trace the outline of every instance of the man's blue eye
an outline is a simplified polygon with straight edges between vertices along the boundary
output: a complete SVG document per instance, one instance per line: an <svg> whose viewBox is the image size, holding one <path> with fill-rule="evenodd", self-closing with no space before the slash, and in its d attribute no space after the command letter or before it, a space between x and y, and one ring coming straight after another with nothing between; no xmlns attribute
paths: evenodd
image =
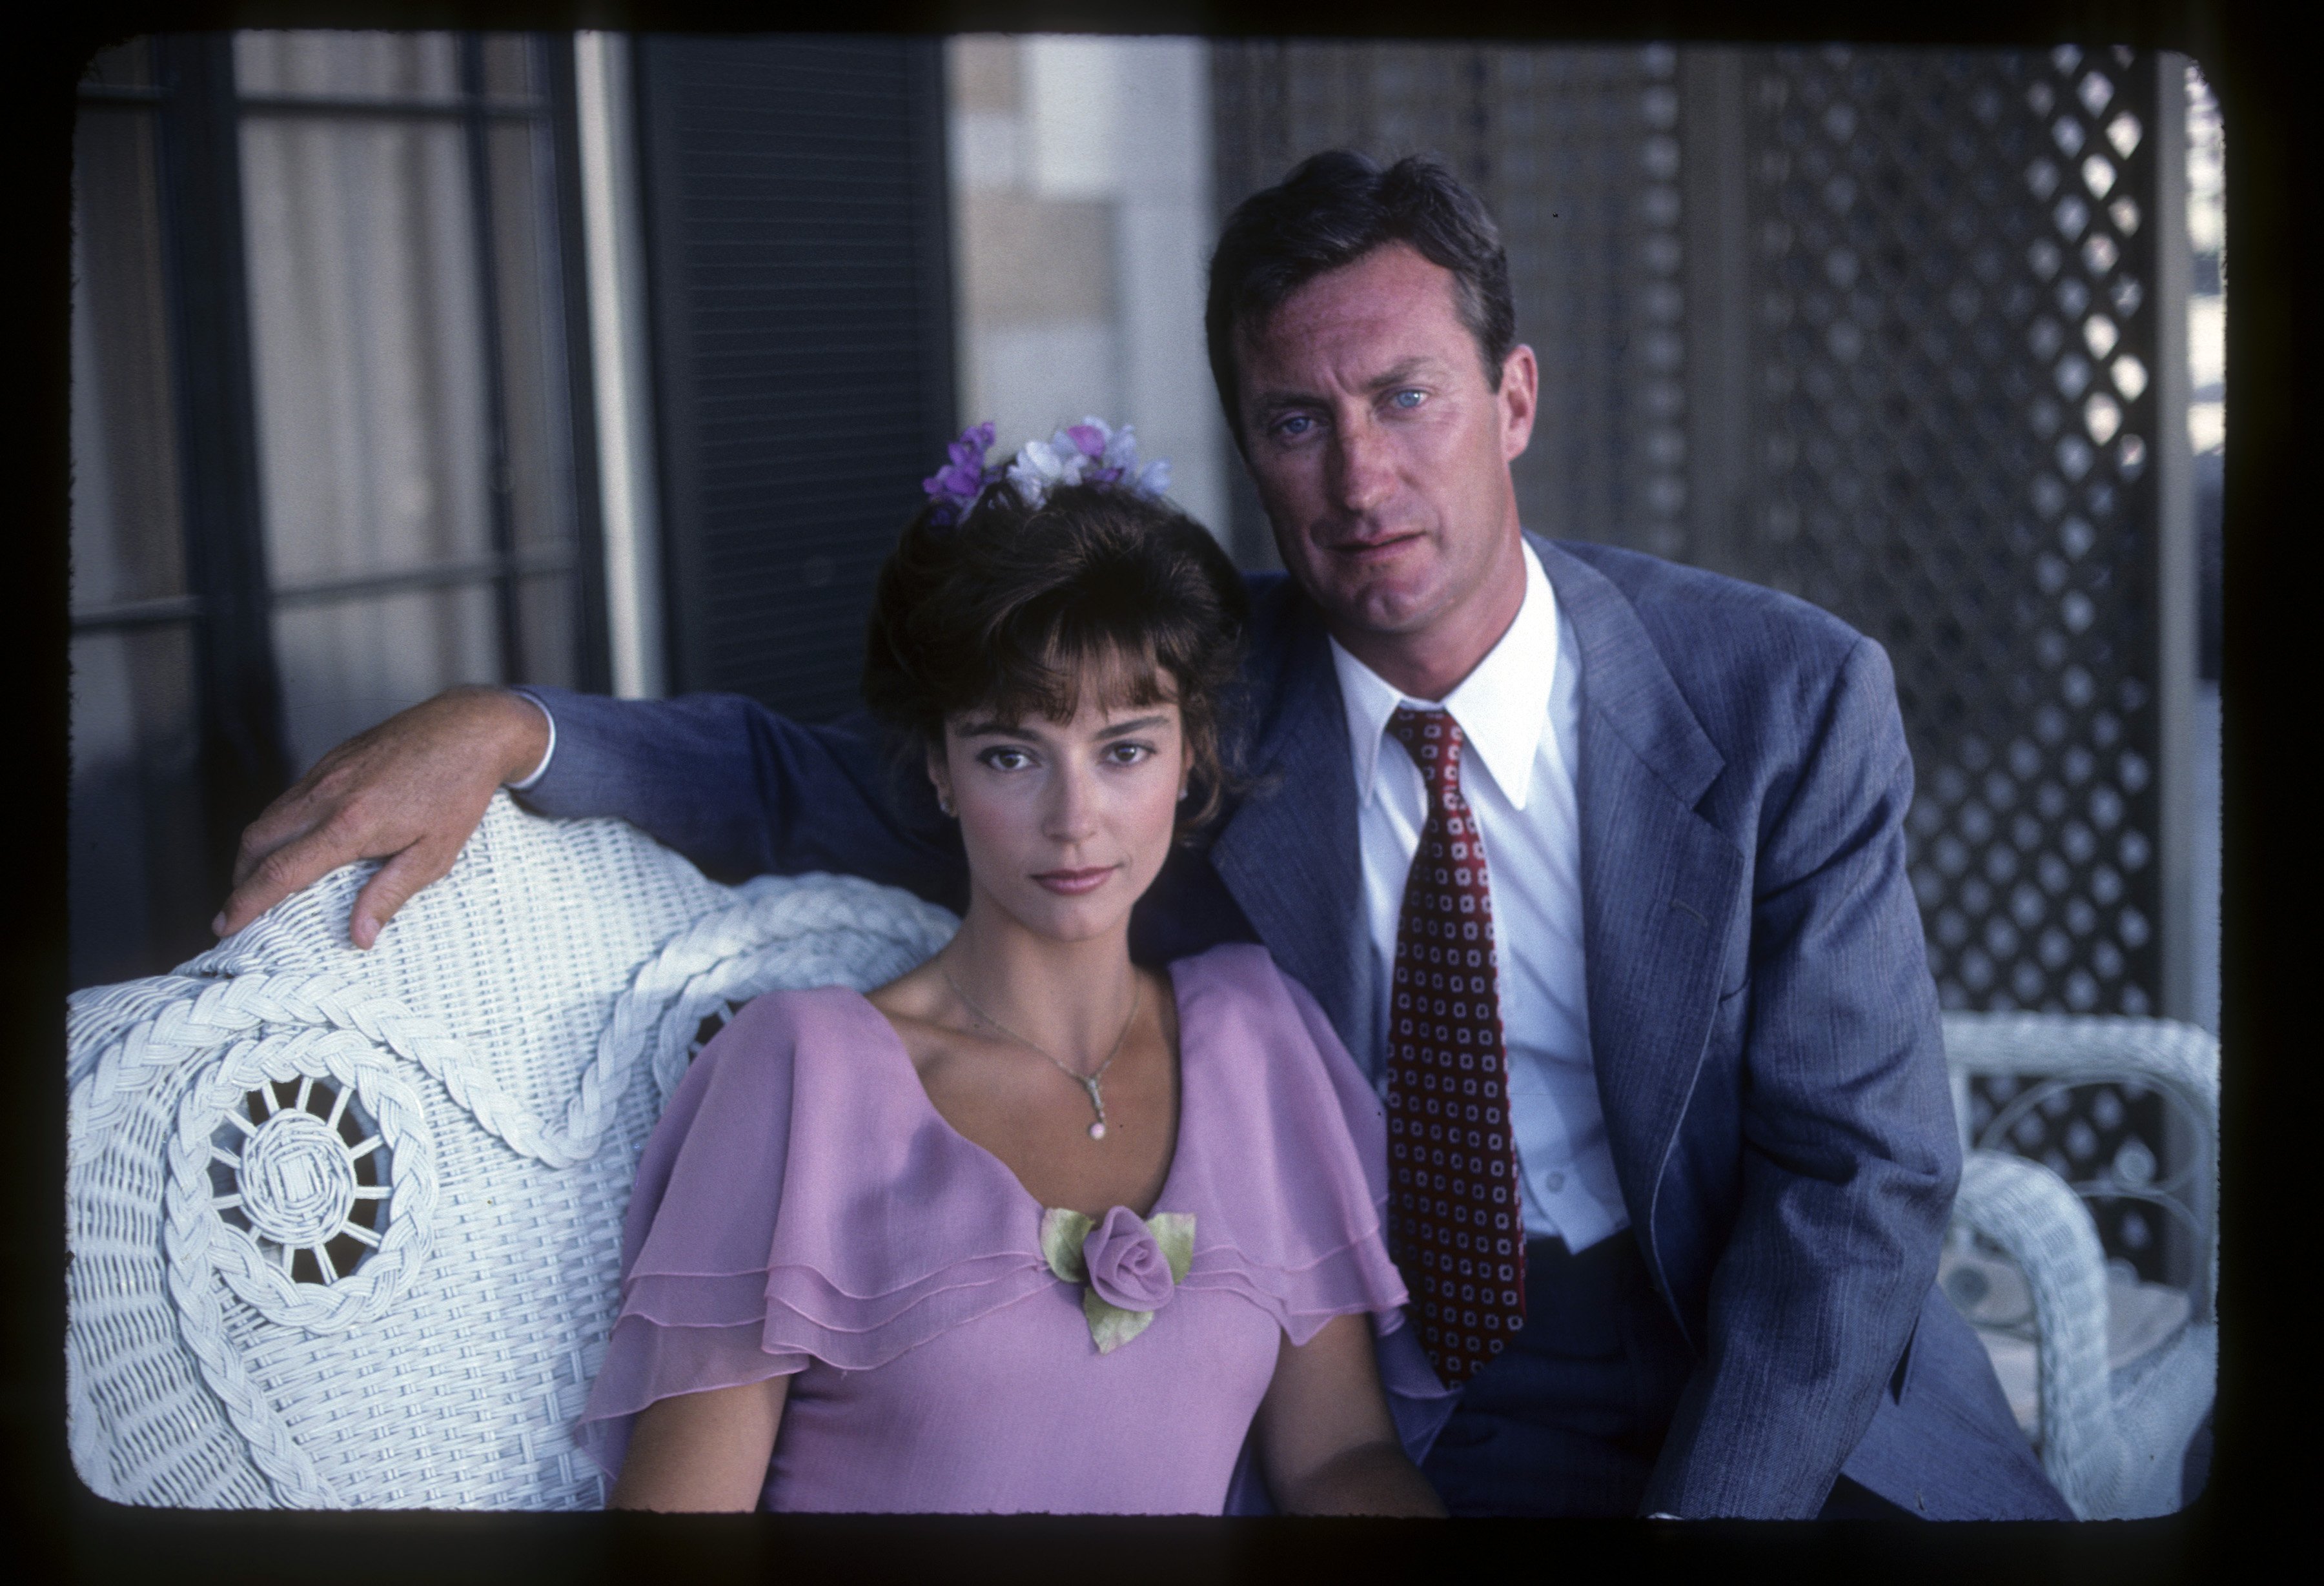
<svg viewBox="0 0 2324 1586"><path fill-rule="evenodd" d="M1294 415L1282 420L1277 426L1277 432L1282 435L1291 436L1302 433L1314 421L1305 415Z"/></svg>
<svg viewBox="0 0 2324 1586"><path fill-rule="evenodd" d="M1425 393L1416 390L1406 390L1396 392L1393 400L1397 406L1407 410L1417 407L1425 401Z"/></svg>

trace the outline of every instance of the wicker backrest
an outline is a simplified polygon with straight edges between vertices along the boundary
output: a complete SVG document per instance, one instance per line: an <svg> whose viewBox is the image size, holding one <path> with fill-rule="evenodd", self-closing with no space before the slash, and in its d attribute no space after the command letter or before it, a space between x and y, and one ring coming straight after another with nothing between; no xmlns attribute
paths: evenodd
<svg viewBox="0 0 2324 1586"><path fill-rule="evenodd" d="M569 1437L601 1357L615 1296L619 1231L639 1151L707 1019L763 991L836 982L868 988L925 959L955 927L951 916L907 894L847 877L763 878L729 890L619 821L550 822L525 814L501 796L448 876L411 900L369 954L346 945L344 922L369 865L339 871L172 974L75 994L69 1016L69 1446L84 1481L117 1501L191 1507L588 1508L603 1499L599 1478Z"/></svg>

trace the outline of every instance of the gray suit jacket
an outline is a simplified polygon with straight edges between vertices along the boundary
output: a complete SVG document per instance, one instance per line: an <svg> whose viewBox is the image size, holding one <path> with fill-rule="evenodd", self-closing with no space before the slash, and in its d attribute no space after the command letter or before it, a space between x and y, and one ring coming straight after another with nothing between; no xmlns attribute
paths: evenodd
<svg viewBox="0 0 2324 1586"><path fill-rule="evenodd" d="M1812 1517L1840 1473L1930 1517L2067 1517L2015 1423L1976 1337L1932 1286L1938 1249L1960 1167L1933 992L1903 846L1913 777L1886 659L1878 646L1813 606L1755 586L1610 548L1533 539L1582 655L1579 798L1589 1011L1598 1083L1623 1196L1647 1266L1698 1361L1646 1492L1646 1508L1692 1516ZM623 815L719 874L841 868L959 904L965 875L955 836L860 718L808 729L725 696L631 705L540 689L558 723L558 753L528 801L549 813ZM1382 1062L1343 714L1319 612L1280 574L1252 577L1253 619L1233 760L1246 784L1206 850L1176 855L1137 916L1132 943L1141 957L1162 961L1227 940L1258 940L1313 991L1360 1062Z"/></svg>

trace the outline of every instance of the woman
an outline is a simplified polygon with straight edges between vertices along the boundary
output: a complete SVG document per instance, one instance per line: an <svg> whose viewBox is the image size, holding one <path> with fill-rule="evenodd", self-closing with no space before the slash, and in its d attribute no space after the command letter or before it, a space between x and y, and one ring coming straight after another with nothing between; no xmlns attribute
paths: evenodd
<svg viewBox="0 0 2324 1586"><path fill-rule="evenodd" d="M1443 1513L1399 1444L1374 1365L1373 1327L1396 1328L1405 1292L1388 1258L1354 1127L1379 1132L1378 1105L1314 1003L1254 945L1225 946L1154 972L1130 960L1129 916L1170 849L1220 801L1217 696L1234 671L1241 581L1207 533L1160 500L1161 465L1139 475L1130 438L1093 420L1025 448L1007 473L983 466L991 425L965 434L881 576L866 666L867 698L916 742L942 809L960 821L973 896L959 933L935 959L866 997L836 987L759 998L699 1056L646 1149L625 1237L624 1302L581 1433L616 1480L612 1503L639 1508L1219 1512L1250 1430L1277 1506L1302 1512Z"/></svg>

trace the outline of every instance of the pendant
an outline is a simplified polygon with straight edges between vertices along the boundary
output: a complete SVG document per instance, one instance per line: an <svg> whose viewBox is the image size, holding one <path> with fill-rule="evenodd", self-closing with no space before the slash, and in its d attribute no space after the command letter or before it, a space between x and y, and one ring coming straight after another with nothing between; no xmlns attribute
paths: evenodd
<svg viewBox="0 0 2324 1586"><path fill-rule="evenodd" d="M1089 1094L1096 1118L1088 1128L1088 1136L1093 1140L1101 1140L1105 1138L1107 1131L1098 1080L1093 1076L1075 1076L1081 1079Z"/></svg>
<svg viewBox="0 0 2324 1586"><path fill-rule="evenodd" d="M1102 1140L1107 1134L1106 1125L1101 1120L1093 1122L1088 1129L1088 1136L1094 1140Z"/></svg>

